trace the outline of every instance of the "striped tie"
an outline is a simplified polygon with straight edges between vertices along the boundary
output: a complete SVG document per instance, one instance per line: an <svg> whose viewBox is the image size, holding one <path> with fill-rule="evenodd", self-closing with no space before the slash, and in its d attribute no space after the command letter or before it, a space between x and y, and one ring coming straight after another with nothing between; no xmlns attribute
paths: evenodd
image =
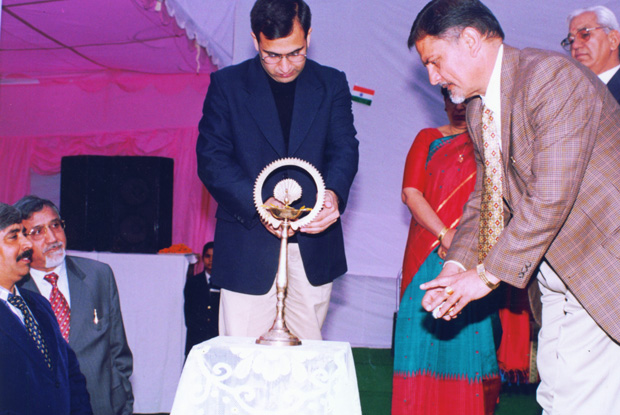
<svg viewBox="0 0 620 415"><path fill-rule="evenodd" d="M499 143L500 138L496 131L496 126L493 120L493 112L483 105L482 121L483 125L482 133L484 156L483 189L481 205L479 244L479 263L482 263L491 248L497 241L504 227L502 191L503 179L500 148Z"/></svg>
<svg viewBox="0 0 620 415"><path fill-rule="evenodd" d="M24 319L24 324L30 336L32 337L36 344L37 349L41 352L49 369L52 369L51 361L47 347L43 338L39 327L37 323L22 297L15 295L9 295L8 302L17 308L22 312Z"/></svg>
<svg viewBox="0 0 620 415"><path fill-rule="evenodd" d="M43 278L52 285L52 289L49 300L58 322L62 336L69 343L70 322L71 312L67 301L63 294L59 290L57 285L58 275L54 273L48 274Z"/></svg>

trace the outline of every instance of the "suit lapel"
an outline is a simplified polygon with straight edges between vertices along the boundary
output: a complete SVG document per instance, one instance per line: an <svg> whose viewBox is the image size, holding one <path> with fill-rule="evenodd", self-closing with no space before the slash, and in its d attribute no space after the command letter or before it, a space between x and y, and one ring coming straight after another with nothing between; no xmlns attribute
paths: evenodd
<svg viewBox="0 0 620 415"><path fill-rule="evenodd" d="M504 176L503 193L505 201L511 201L510 192L508 169L512 162L511 157L511 148L512 142L511 138L512 124L512 113L514 81L519 61L520 51L504 44L504 55L502 61L500 88L501 98L501 120L502 160L502 164L504 168Z"/></svg>
<svg viewBox="0 0 620 415"><path fill-rule="evenodd" d="M93 303L90 298L91 292L85 281L86 276L75 264L70 257L66 257L66 263L67 275L70 289L71 309L71 326L69 338L72 344L80 340L80 335L85 329L84 325L92 321L92 318L78 318L84 313L93 313L94 319L94 310L89 310L89 304Z"/></svg>
<svg viewBox="0 0 620 415"><path fill-rule="evenodd" d="M618 70L610 80L607 85L608 88L616 100L620 103L620 70Z"/></svg>
<svg viewBox="0 0 620 415"><path fill-rule="evenodd" d="M312 63L307 62L305 68L299 76L297 82L289 143L289 155L293 156L307 135L317 113L323 99L324 91L313 69Z"/></svg>
<svg viewBox="0 0 620 415"><path fill-rule="evenodd" d="M286 156L285 145L279 118L272 92L267 79L267 75L261 65L258 56L249 65L246 88L248 94L246 106L265 138L277 153L282 157ZM248 137L248 139L253 139L253 137Z"/></svg>
<svg viewBox="0 0 620 415"><path fill-rule="evenodd" d="M469 121L469 131L471 135L472 140L474 140L474 144L478 147L481 159L483 157L482 144L482 101L479 97L471 101L467 106L467 117Z"/></svg>
<svg viewBox="0 0 620 415"><path fill-rule="evenodd" d="M37 348L33 340L25 327L4 302L0 300L0 331L4 332L8 338L12 340L34 363L40 367L40 372L44 373L48 376L53 378L53 372L49 370L41 353ZM53 329L50 325L49 319L43 318L39 309L29 297L20 292L28 305L38 324L42 335L46 343L54 371L57 367L58 356L55 352L57 345L53 331Z"/></svg>
<svg viewBox="0 0 620 415"><path fill-rule="evenodd" d="M56 332L54 325L57 325L57 321L53 313L49 316L52 318L47 318L45 314L47 314L44 310L40 309L40 305L30 296L26 297L28 304L38 323L43 337L46 343L54 373L58 370L58 361L59 357L58 352L59 348L58 341L65 341L60 335L60 331ZM52 376L52 372L48 370L45 372L48 373ZM37 352L40 353L37 348ZM44 364L46 368L48 367Z"/></svg>
<svg viewBox="0 0 620 415"><path fill-rule="evenodd" d="M31 275L29 274L22 280L23 281L18 283L18 287L21 288L19 289L24 288L34 292L40 294L40 290L38 288Z"/></svg>
<svg viewBox="0 0 620 415"><path fill-rule="evenodd" d="M514 80L519 58L519 51L504 44L504 55L502 61L500 86L501 102L501 117L502 129L501 133L503 166L507 166L510 160L509 158L511 143L511 138L510 136L512 119L511 114Z"/></svg>

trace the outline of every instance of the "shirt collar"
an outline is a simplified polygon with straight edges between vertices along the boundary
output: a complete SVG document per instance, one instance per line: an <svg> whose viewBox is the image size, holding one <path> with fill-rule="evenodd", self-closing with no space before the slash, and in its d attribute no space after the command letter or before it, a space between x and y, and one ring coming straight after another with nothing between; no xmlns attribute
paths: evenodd
<svg viewBox="0 0 620 415"><path fill-rule="evenodd" d="M617 66L606 71L598 75L599 79L605 83L606 84L607 84L620 68L620 65Z"/></svg>
<svg viewBox="0 0 620 415"><path fill-rule="evenodd" d="M18 288L15 285L14 288L15 292L13 293L12 293L8 290L5 288L0 286L0 300L7 302L10 295L20 295Z"/></svg>
<svg viewBox="0 0 620 415"><path fill-rule="evenodd" d="M58 275L58 279L59 289L67 277L67 273L65 264L65 260L61 262L63 263L59 265L51 271L42 271L34 268L30 268L30 275L38 287L42 287L50 284L45 281L45 276L48 274L54 273ZM41 290L41 288L38 289Z"/></svg>
<svg viewBox="0 0 620 415"><path fill-rule="evenodd" d="M60 278L66 275L65 266L65 260L58 266L50 271L44 271L31 268L30 273L31 277L38 283L42 283L45 276L51 273L56 273Z"/></svg>
<svg viewBox="0 0 620 415"><path fill-rule="evenodd" d="M485 106L492 110L496 114L501 114L501 68L503 57L503 43L499 48L495 63L486 91L485 95L481 95L481 98Z"/></svg>

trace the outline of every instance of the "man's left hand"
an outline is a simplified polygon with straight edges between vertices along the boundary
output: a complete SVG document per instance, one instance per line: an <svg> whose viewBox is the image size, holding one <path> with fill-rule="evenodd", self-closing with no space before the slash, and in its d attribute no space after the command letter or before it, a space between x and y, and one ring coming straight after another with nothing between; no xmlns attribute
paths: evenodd
<svg viewBox="0 0 620 415"><path fill-rule="evenodd" d="M300 229L301 232L312 234L317 234L322 232L337 221L340 216L338 208L338 198L332 190L326 190L325 195L325 199L322 210L321 210L316 219L306 226Z"/></svg>
<svg viewBox="0 0 620 415"><path fill-rule="evenodd" d="M481 280L476 269L455 273L453 269L446 267L437 278L433 280L421 285L420 288L427 291L422 300L422 305L426 311L431 312L445 301L443 305L436 315L436 318L442 318L449 321L457 316L469 302L483 297L490 293L491 289Z"/></svg>

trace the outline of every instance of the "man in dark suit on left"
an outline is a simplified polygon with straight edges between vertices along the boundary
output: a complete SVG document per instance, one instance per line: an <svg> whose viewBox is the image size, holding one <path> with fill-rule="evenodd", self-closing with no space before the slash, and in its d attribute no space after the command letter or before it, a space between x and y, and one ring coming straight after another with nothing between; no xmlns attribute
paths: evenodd
<svg viewBox="0 0 620 415"><path fill-rule="evenodd" d="M47 300L40 295L24 289L18 290L16 283L29 273L32 256L32 244L26 236L19 210L0 202L0 414L40 415L44 414L63 415L93 415L84 377L80 371L79 364L74 353L62 336L55 316Z"/></svg>
<svg viewBox="0 0 620 415"><path fill-rule="evenodd" d="M202 261L204 265L204 271L188 278L184 290L184 295L185 301L184 305L185 323L187 331L185 355L187 356L194 345L218 336L218 321L220 294L220 289L211 282L211 275L213 256L213 242L209 242L204 245L202 253Z"/></svg>

